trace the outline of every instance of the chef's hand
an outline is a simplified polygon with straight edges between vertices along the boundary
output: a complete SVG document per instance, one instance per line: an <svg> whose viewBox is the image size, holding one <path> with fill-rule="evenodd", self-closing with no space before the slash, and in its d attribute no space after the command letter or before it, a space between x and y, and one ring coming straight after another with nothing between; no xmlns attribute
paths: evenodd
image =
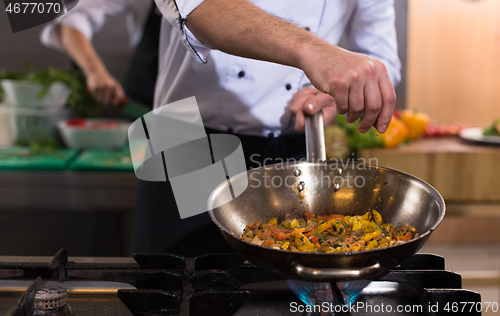
<svg viewBox="0 0 500 316"><path fill-rule="evenodd" d="M289 106L289 111L295 115L295 129L299 132L303 132L305 127L305 115L311 115L323 109L323 119L325 127L331 122L336 115L335 100L332 96L321 92L313 87L304 87L294 94L294 95Z"/></svg>
<svg viewBox="0 0 500 316"><path fill-rule="evenodd" d="M379 60L365 55L354 53L329 44L304 52L300 66L314 86L324 93L333 96L336 109L339 114L347 114L347 122L352 123L363 114L358 126L358 130L363 133L367 132L372 125L381 133L385 132L391 120L396 100L395 92L384 64ZM313 112L317 112L316 107Z"/></svg>
<svg viewBox="0 0 500 316"><path fill-rule="evenodd" d="M88 75L87 78L87 85L89 92L96 101L103 104L108 105L116 105L126 96L119 82L108 73L106 72L96 72Z"/></svg>

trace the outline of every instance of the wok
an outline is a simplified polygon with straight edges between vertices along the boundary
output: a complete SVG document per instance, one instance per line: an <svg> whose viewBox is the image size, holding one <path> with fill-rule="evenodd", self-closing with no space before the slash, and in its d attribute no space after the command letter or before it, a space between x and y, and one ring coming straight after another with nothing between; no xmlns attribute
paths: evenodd
<svg viewBox="0 0 500 316"><path fill-rule="evenodd" d="M306 136L308 161L298 162L289 162L267 166L241 173L231 178L228 183L235 185L248 181L248 187L242 194L226 204L213 209L212 205L221 205L220 201L230 200L222 183L213 191L208 200L208 208L210 217L220 230L226 241L245 258L254 264L286 277L312 280L339 281L379 277L412 256L428 239L435 228L439 225L445 214L445 203L440 194L429 184L411 175L385 167L351 161L324 161L324 140L321 114L306 119ZM350 215L361 215L370 210L376 210L381 214L384 221L393 225L409 224L415 227L420 234L416 239L390 247L350 253L317 253L293 252L256 245L239 238L246 225L257 220L265 223L273 217L283 218L286 213L296 216L309 212L319 215L337 214Z"/></svg>

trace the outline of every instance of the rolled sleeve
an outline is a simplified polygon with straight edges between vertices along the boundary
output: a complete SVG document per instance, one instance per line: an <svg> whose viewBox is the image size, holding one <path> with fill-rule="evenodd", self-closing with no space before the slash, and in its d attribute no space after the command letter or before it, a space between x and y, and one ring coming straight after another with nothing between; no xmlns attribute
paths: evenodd
<svg viewBox="0 0 500 316"><path fill-rule="evenodd" d="M394 87L401 81L401 64L398 55L397 42L395 24L394 0L358 0L355 11L349 24L346 34L348 49L374 57L382 61L385 65Z"/></svg>
<svg viewBox="0 0 500 316"><path fill-rule="evenodd" d="M57 25L62 25L76 30L82 33L88 40L92 39L94 33L102 29L109 18L122 14L128 10L133 0L109 0L105 1L99 0L88 0L81 1L70 11L64 15L46 25L42 31L40 37L41 42L45 45L57 49L62 50L62 46L57 29Z"/></svg>
<svg viewBox="0 0 500 316"><path fill-rule="evenodd" d="M43 44L54 49L63 50L62 43L61 43L57 28L58 25L63 25L70 28L74 29L80 32L89 40L91 40L94 32L93 27L91 22L88 18L86 14L79 13L75 13L68 16L64 16L60 18L55 20L44 27L41 32L40 39Z"/></svg>
<svg viewBox="0 0 500 316"><path fill-rule="evenodd" d="M208 55L210 52L210 48L202 44L200 40L198 40L185 24L185 21L190 13L200 5L205 0L155 0L157 6L167 21L174 26L177 27L183 40L183 44L187 47L193 57L200 63L206 63Z"/></svg>

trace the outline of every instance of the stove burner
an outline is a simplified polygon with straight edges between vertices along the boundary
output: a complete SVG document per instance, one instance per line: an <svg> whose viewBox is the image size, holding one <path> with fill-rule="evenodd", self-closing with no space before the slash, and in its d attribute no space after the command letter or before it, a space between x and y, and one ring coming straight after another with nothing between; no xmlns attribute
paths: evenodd
<svg viewBox="0 0 500 316"><path fill-rule="evenodd" d="M294 306L306 316L334 316L349 315L344 310L310 311L304 307L321 302L330 302L334 308L352 303L364 304L362 315L373 316L381 314L374 308L381 305L392 307L394 312L397 305L422 307L425 311L421 315L444 315L446 306L467 302L480 304L482 298L478 293L461 289L461 275L445 270L444 258L429 254L417 254L385 275L366 286L369 281L361 280L342 283L320 283L303 282L302 287L296 287L305 301L300 302L285 284L282 277L255 266L236 254L211 254L200 256L194 259L165 254L136 254L136 264L129 259L105 261L92 258L68 260L66 250L61 250L49 264L45 261L35 261L30 257L4 261L0 257L0 277L14 279L22 275L24 279L37 278L23 293L15 305L4 305L15 297L0 295L0 314L5 315L5 307L12 307L7 316L73 315L72 309L79 315L125 315L127 306L133 316L156 315L170 315L191 316L208 315L229 316L280 315L289 314ZM47 288L49 284L42 285L41 277L48 280L61 280L86 279L123 282L136 286L136 290L125 289L119 290L116 299L111 298L102 299L101 294L91 294L86 298L72 301L73 297L66 298L66 289ZM461 315L481 315L480 311L474 310ZM416 315L406 311L397 315ZM105 305L96 306L96 299ZM68 299L73 306L69 308ZM44 291L37 291L44 286ZM62 282L56 282L59 287Z"/></svg>
<svg viewBox="0 0 500 316"><path fill-rule="evenodd" d="M67 289L60 287L51 287L47 288L43 288L38 290L35 295L35 300L33 305L34 311L33 315L36 316L47 316L45 315L64 316L62 315L69 316L74 315L67 301Z"/></svg>

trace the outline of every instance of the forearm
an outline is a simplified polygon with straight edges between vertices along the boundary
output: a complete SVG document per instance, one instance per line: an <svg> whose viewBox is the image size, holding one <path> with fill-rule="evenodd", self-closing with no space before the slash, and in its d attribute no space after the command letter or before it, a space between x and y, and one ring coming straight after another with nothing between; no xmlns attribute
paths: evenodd
<svg viewBox="0 0 500 316"><path fill-rule="evenodd" d="M79 31L63 25L58 25L57 27L61 42L66 52L81 69L87 77L93 74L99 74L108 73L101 59L88 39Z"/></svg>
<svg viewBox="0 0 500 316"><path fill-rule="evenodd" d="M186 25L196 37L206 45L233 55L278 63L302 69L304 60L312 47L323 47L330 49L335 48L325 41L298 26L282 20L264 11L246 0L207 0L190 13L186 21Z"/></svg>
<svg viewBox="0 0 500 316"><path fill-rule="evenodd" d="M125 94L119 82L110 75L101 59L88 39L79 31L69 27L59 25L58 30L61 43L65 50L84 73L86 78L87 89L94 99L103 104L118 104Z"/></svg>

